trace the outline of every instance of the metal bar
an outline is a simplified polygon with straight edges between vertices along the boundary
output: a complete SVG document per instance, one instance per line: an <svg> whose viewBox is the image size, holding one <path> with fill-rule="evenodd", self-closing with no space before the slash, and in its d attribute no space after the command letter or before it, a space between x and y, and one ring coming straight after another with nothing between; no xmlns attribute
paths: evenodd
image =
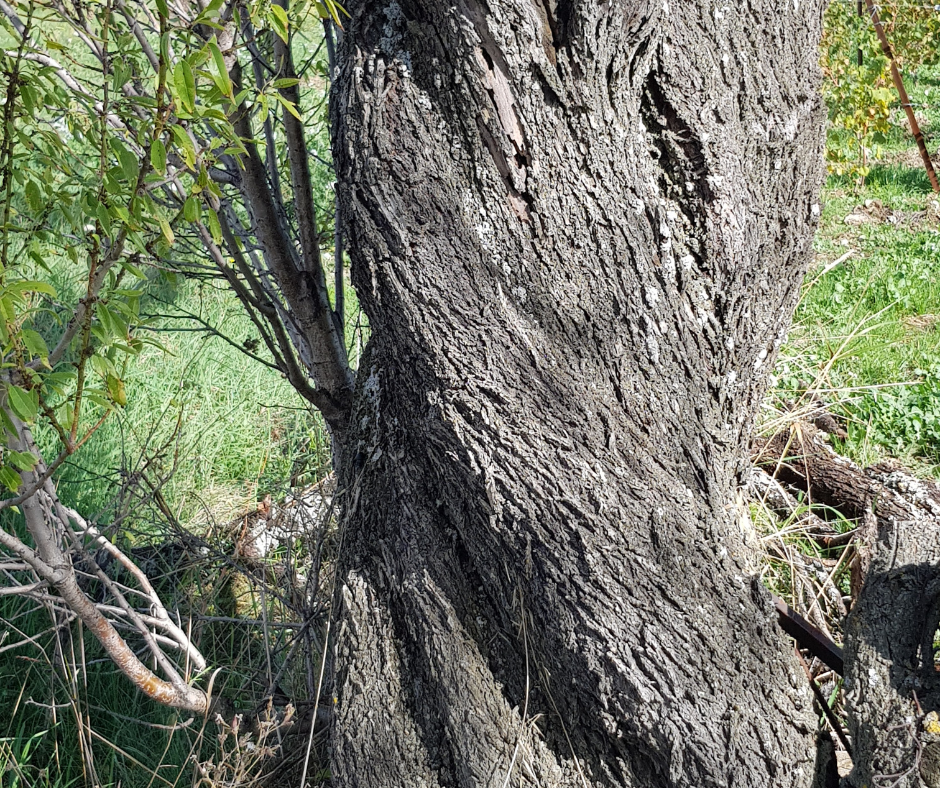
<svg viewBox="0 0 940 788"><path fill-rule="evenodd" d="M934 192L940 194L940 187L925 141L923 134L916 119L895 60L892 49L889 43L873 0L866 0L866 4L880 42L883 53L889 59L892 77L903 107Z"/></svg>
<svg viewBox="0 0 940 788"><path fill-rule="evenodd" d="M778 614L778 622L783 630L796 640L799 647L805 649L818 658L841 676L844 675L844 662L843 651L829 638L822 632L789 607L786 602L778 597L773 596L774 604Z"/></svg>

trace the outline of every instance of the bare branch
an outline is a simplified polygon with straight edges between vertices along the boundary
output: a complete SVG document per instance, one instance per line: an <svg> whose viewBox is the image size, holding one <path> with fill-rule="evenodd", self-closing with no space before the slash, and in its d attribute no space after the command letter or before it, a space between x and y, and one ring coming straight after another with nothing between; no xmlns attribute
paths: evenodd
<svg viewBox="0 0 940 788"><path fill-rule="evenodd" d="M242 192L252 212L256 232L265 251L265 258L303 334L302 338L310 355L310 372L319 389L327 391L338 409L325 416L332 429L344 430L351 404L353 376L349 366L344 343L334 323L322 270L317 259L318 276L305 269L299 271L294 261L295 253L289 238L282 232L262 161L254 144L248 111L241 107L231 119L236 132L242 139L248 155L243 157ZM240 90L240 68L236 65L231 75Z"/></svg>
<svg viewBox="0 0 940 788"><path fill-rule="evenodd" d="M155 72L159 71L159 59L153 50L144 32L137 21L129 11L126 4L123 0L115 0L117 6L121 11L131 29L141 48Z"/></svg>
<svg viewBox="0 0 940 788"><path fill-rule="evenodd" d="M9 20L16 31L21 37L25 34L26 28L12 7L4 0L0 0L0 10Z"/></svg>
<svg viewBox="0 0 940 788"><path fill-rule="evenodd" d="M169 681L160 678L144 665L111 623L79 587L75 570L59 542L69 529L67 512L58 499L54 486L47 478L35 494L25 500L22 507L29 533L36 547L35 551L4 531L0 529L0 545L27 562L43 580L47 580L55 589L59 597L82 621L92 632L121 671L147 696L165 705L204 714L208 708L208 697L203 691L184 682L168 662L160 661L168 673ZM17 435L11 443L17 451L27 451L39 457L28 427L10 413ZM40 461L34 470L22 472L24 488L34 486L43 477L45 469ZM152 640L152 650L160 648ZM126 609L133 610L125 602Z"/></svg>
<svg viewBox="0 0 940 788"><path fill-rule="evenodd" d="M111 542L103 536L97 528L87 522L74 510L63 507L69 518L77 524L76 537L91 537L92 541L119 562L124 569L132 575L150 604L151 615L161 628L169 633L183 650L187 651L197 669L202 670L206 668L206 661L187 636L170 618L160 598L145 573ZM121 593L115 589L116 594Z"/></svg>

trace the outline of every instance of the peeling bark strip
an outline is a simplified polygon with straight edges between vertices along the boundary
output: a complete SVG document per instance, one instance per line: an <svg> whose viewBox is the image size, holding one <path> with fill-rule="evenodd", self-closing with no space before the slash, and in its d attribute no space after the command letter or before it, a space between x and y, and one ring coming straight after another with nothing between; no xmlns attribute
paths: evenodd
<svg viewBox="0 0 940 788"><path fill-rule="evenodd" d="M818 211L824 112L816 91L821 2L577 2L546 0L361 0L352 4L334 100L335 158L355 284L375 334L361 369L345 476L350 499L337 623L333 779L338 786L810 786L814 769L811 696L765 592L744 573L745 543L730 509L755 409L796 300Z"/></svg>

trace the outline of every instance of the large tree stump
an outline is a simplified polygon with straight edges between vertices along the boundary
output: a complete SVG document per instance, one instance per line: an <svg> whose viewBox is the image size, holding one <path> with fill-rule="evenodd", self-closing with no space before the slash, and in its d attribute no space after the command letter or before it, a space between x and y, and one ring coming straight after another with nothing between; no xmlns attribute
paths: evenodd
<svg viewBox="0 0 940 788"><path fill-rule="evenodd" d="M802 423L787 433L779 433L762 447L757 460L783 481L807 492L813 503L825 503L860 523L853 583L860 590L845 626L845 680L849 727L854 747L854 770L845 782L851 787L894 788L940 786L940 726L936 712L940 709L940 674L937 670L935 642L940 616L940 486L917 478L897 464L883 463L864 470L833 452L819 431Z"/></svg>

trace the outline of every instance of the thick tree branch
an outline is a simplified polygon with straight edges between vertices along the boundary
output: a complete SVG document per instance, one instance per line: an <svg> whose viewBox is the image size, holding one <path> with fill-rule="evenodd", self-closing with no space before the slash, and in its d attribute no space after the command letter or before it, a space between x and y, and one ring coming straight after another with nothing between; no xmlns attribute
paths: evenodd
<svg viewBox="0 0 940 788"><path fill-rule="evenodd" d="M318 388L324 390L336 405L330 416L324 415L332 430L344 430L351 403L353 380L343 340L335 325L321 268L318 277L295 265L296 253L290 240L281 229L274 200L269 188L264 165L257 151L247 109L242 107L231 118L234 129L245 145L248 154L243 159L242 191L253 217L255 231L265 252L265 258L301 331L310 359L310 372ZM240 69L237 65L231 72L238 91L240 87Z"/></svg>
<svg viewBox="0 0 940 788"><path fill-rule="evenodd" d="M305 270L313 277L319 293L326 293L325 275L323 271L308 159L303 123L298 116L282 107L282 122L284 126L293 197ZM280 78L296 79L290 45L278 36L274 36L275 64ZM295 84L279 88L280 95L292 104L299 115L301 111L299 86ZM278 4L287 11L289 6L286 0L279 0Z"/></svg>

